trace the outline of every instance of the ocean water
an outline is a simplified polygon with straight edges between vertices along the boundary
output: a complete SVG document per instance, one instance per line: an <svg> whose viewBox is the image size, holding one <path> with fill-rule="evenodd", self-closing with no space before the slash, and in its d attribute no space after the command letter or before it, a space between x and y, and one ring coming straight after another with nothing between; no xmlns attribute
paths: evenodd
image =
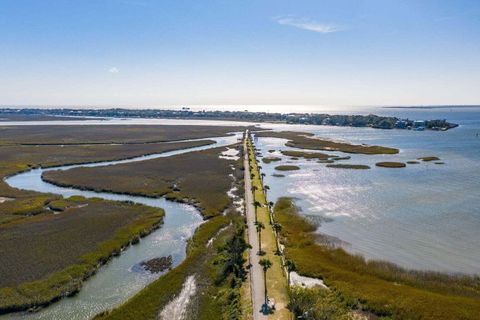
<svg viewBox="0 0 480 320"><path fill-rule="evenodd" d="M447 132L370 129L345 127L268 125L275 130L292 130L310 132L322 137L359 143L375 144L400 148L399 155L353 155L342 163L371 165L371 170L352 170L328 168L323 164L303 159L293 160L281 155L278 150L292 149L284 146L285 140L272 138L258 138L257 145L264 156L270 154L268 150L277 150L274 154L281 157L282 161L262 165L266 176L265 181L271 188L270 195L271 201L283 196L296 197L303 214L320 216L325 218L318 231L339 239L348 251L361 254L370 259L378 259L391 261L407 268L457 273L480 274L480 108L468 108L460 110L440 109L423 110L405 109L376 109L374 113L400 115L415 119L445 118L461 126ZM445 164L439 165L432 162L410 165L402 169L375 168L375 163L379 161L404 161L413 160L422 156L438 156ZM299 171L281 172L286 178L272 177L276 165L289 163L302 167Z"/></svg>

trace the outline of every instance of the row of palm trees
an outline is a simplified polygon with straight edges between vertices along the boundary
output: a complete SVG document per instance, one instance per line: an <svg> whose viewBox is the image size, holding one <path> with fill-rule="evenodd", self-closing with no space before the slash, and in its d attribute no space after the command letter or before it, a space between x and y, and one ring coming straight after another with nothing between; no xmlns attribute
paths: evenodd
<svg viewBox="0 0 480 320"><path fill-rule="evenodd" d="M263 223L258 221L257 211L262 205L255 197L255 192L260 189L256 186L252 186L251 189L253 196L253 205L255 209L255 218L256 230L258 234L259 248L258 255L263 255L266 253L262 250L261 237L261 233L265 226ZM269 212L269 219L273 229L275 233L276 243L276 254L281 255L282 253L279 247L278 239L279 235L282 229L282 225L274 220L272 212L274 203L270 201L267 204ZM267 271L272 267L273 263L268 259L262 259L258 262L262 267L264 274L264 286L265 306L267 306L268 300L268 296L266 279ZM290 286L291 272L295 271L296 267L295 263L291 260L286 260L284 266L287 271L287 286L289 291ZM265 195L265 199L267 199L267 193L270 188L268 185L264 185L263 190ZM254 179L255 175L252 171L253 171L253 166L250 165L251 178ZM265 173L261 173L260 176L262 184L263 186L263 180L265 176ZM261 166L257 166L258 170L262 168ZM253 152L256 152L255 148Z"/></svg>

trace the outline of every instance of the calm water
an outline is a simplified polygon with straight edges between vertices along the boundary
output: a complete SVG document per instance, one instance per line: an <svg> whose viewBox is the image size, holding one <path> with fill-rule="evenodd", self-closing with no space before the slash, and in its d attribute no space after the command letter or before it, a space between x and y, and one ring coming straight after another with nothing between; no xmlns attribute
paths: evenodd
<svg viewBox="0 0 480 320"><path fill-rule="evenodd" d="M362 254L369 258L388 260L409 268L480 274L480 136L480 109L457 111L443 110L415 111L381 110L396 115L403 113L414 119L433 118L446 118L462 126L446 132L395 130L314 126L271 126L276 130L292 129L311 132L319 136L350 141L358 143L377 144L396 147L401 150L399 155L386 156L351 155L352 159L342 163L367 164L373 168L369 170L349 170L328 168L313 161L302 160L294 161L282 156L282 164L290 161L301 167L300 171L287 172L285 178L273 178L274 167L281 163L261 164L267 174L266 182L271 188L270 196L274 199L285 195L297 197L303 214L315 215L329 218L318 231L339 238L348 250ZM374 163L380 161L405 161L428 155L439 156L445 164L422 163L402 169L375 168ZM288 149L281 139L259 138L257 144L266 156L269 149Z"/></svg>

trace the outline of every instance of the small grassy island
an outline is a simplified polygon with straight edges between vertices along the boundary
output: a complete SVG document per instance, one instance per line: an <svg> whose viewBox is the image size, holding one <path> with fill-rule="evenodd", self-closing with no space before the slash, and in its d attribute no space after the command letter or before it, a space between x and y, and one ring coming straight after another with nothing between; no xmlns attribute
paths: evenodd
<svg viewBox="0 0 480 320"><path fill-rule="evenodd" d="M289 171L300 170L300 168L299 166L291 165L279 165L281 166L276 166L275 169L281 171Z"/></svg>
<svg viewBox="0 0 480 320"><path fill-rule="evenodd" d="M417 160L421 160L425 162L436 161L440 160L440 158L435 156L424 156L426 157L421 157L417 158Z"/></svg>
<svg viewBox="0 0 480 320"><path fill-rule="evenodd" d="M269 156L270 157L266 157L262 158L262 162L267 163L267 164L272 162L281 161L281 158Z"/></svg>
<svg viewBox="0 0 480 320"><path fill-rule="evenodd" d="M330 164L336 162L333 160L318 160L317 163L325 163Z"/></svg>
<svg viewBox="0 0 480 320"><path fill-rule="evenodd" d="M406 164L402 162L377 162L376 165L377 167L390 168L402 168L406 167Z"/></svg>
<svg viewBox="0 0 480 320"><path fill-rule="evenodd" d="M366 169L370 169L370 166L366 165L352 164L327 164L326 167L331 168L350 169L358 169L362 170Z"/></svg>
<svg viewBox="0 0 480 320"><path fill-rule="evenodd" d="M283 150L280 152L284 155L291 157L298 158L302 157L303 158L310 159L314 159L325 160L335 156L332 156L324 153L316 152L308 152L289 150Z"/></svg>

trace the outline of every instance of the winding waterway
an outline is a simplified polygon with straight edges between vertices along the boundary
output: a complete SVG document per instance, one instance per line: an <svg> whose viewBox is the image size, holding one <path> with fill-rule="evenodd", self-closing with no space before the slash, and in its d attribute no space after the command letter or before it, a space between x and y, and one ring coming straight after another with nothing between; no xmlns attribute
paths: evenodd
<svg viewBox="0 0 480 320"><path fill-rule="evenodd" d="M89 319L101 312L117 306L125 301L161 275L145 272L137 265L142 261L157 257L172 255L174 267L183 261L186 255L186 240L192 236L195 230L202 222L202 218L197 209L189 205L169 201L163 198L152 198L102 192L94 192L56 186L46 182L41 179L43 172L54 170L66 170L79 167L98 167L149 160L217 147L230 145L236 142L240 134L225 137L207 138L217 143L205 146L184 149L115 161L63 166L45 169L41 168L35 169L7 178L6 183L15 188L45 193L52 193L67 197L77 195L89 198L94 197L117 201L129 201L154 207L163 208L166 213L163 224L160 228L141 240L139 244L128 248L118 257L114 258L104 266L100 268L96 274L87 280L79 293L73 297L65 298L36 313L18 313L1 316L0 319L70 319L74 320Z"/></svg>

